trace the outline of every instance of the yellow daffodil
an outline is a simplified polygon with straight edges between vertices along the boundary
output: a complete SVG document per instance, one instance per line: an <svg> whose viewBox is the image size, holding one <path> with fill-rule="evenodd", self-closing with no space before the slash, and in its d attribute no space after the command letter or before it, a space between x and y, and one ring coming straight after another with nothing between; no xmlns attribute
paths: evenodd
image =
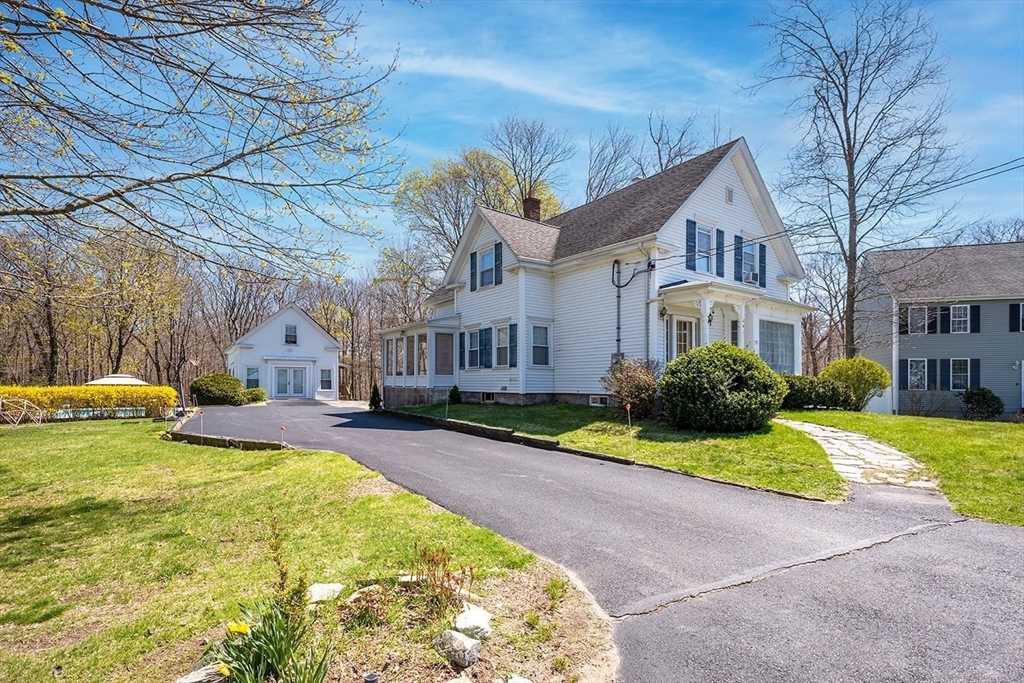
<svg viewBox="0 0 1024 683"><path fill-rule="evenodd" d="M217 672L221 675L225 677L230 677L231 673L230 669L223 663L219 663L216 668Z"/></svg>
<svg viewBox="0 0 1024 683"><path fill-rule="evenodd" d="M227 626L229 633L250 634L250 628L249 624L243 621L238 622L229 622Z"/></svg>

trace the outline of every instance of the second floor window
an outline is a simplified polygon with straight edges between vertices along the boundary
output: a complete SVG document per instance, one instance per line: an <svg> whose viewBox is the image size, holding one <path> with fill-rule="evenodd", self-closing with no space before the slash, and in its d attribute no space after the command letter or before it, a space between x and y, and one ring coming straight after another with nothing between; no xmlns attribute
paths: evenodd
<svg viewBox="0 0 1024 683"><path fill-rule="evenodd" d="M698 226L696 236L696 262L697 270L710 273L712 270L712 258L713 242L711 229L700 226Z"/></svg>
<svg viewBox="0 0 1024 683"><path fill-rule="evenodd" d="M744 282L746 281L757 271L756 260L756 245L753 243L744 243L742 257L742 270Z"/></svg>
<svg viewBox="0 0 1024 683"><path fill-rule="evenodd" d="M485 252L481 252L480 257L480 286L489 286L494 284L494 253L493 249Z"/></svg>
<svg viewBox="0 0 1024 683"><path fill-rule="evenodd" d="M297 345L297 325L285 325L285 338L284 343L288 345Z"/></svg>
<svg viewBox="0 0 1024 683"><path fill-rule="evenodd" d="M927 307L921 306L916 306L909 309L908 322L908 329L910 334L927 334L928 312Z"/></svg>
<svg viewBox="0 0 1024 683"><path fill-rule="evenodd" d="M950 331L953 333L969 333L969 311L970 309L968 305L955 305L950 307L950 323L951 327Z"/></svg>

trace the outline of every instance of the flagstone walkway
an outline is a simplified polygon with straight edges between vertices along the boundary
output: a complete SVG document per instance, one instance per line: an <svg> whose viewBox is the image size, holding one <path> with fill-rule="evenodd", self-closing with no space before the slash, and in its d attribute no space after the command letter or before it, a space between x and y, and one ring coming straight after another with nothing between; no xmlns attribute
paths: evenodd
<svg viewBox="0 0 1024 683"><path fill-rule="evenodd" d="M936 484L926 477L922 465L905 454L889 446L878 443L863 435L844 431L836 428L778 418L776 422L802 431L821 445L838 473L849 481L866 484L883 484L934 489Z"/></svg>

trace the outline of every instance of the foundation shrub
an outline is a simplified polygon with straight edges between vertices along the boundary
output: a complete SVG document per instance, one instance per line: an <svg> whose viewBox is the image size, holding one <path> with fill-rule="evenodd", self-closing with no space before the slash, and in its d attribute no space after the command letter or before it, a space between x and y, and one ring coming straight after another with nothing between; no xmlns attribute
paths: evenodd
<svg viewBox="0 0 1024 683"><path fill-rule="evenodd" d="M229 405L236 406L246 404L246 399L243 393L244 389L241 380L225 373L213 373L196 378L190 385L190 391L197 404L201 406L214 405Z"/></svg>
<svg viewBox="0 0 1024 683"><path fill-rule="evenodd" d="M260 387L243 390L243 397L246 404L249 404L265 402L269 400L268 394L264 388Z"/></svg>
<svg viewBox="0 0 1024 683"><path fill-rule="evenodd" d="M870 399L874 397L879 397L891 384L890 376L883 366L862 356L856 356L852 358L837 359L828 364L820 374L820 378L835 381L847 387L853 395L853 401L848 409L856 411L863 411Z"/></svg>
<svg viewBox="0 0 1024 683"><path fill-rule="evenodd" d="M622 409L629 403L632 416L638 419L649 417L653 414L658 392L658 384L661 367L655 360L636 358L627 358L613 362L601 381L604 388Z"/></svg>
<svg viewBox="0 0 1024 683"><path fill-rule="evenodd" d="M990 420L1001 416L1004 411L1004 402L988 388L979 387L977 388L970 388L956 395L962 400L964 406L963 419L972 420Z"/></svg>
<svg viewBox="0 0 1024 683"><path fill-rule="evenodd" d="M781 406L786 392L786 383L760 358L752 352L722 341L695 349L678 357L667 366L661 380L660 391L666 413L676 429L692 429L709 432L728 433L756 431L766 427Z"/></svg>
<svg viewBox="0 0 1024 683"><path fill-rule="evenodd" d="M819 377L796 375L782 375L783 379L786 383L788 391L783 401L782 408L795 410L806 409L835 409L846 410L851 409L854 403L854 396L847 386L834 380Z"/></svg>

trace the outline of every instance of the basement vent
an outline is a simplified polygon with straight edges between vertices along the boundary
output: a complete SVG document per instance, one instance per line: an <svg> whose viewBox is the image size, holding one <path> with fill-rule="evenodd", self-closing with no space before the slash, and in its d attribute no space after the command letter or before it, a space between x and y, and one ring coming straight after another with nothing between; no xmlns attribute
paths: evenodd
<svg viewBox="0 0 1024 683"><path fill-rule="evenodd" d="M495 403L495 394L492 392L483 392L482 395L482 399L481 399L483 403Z"/></svg>
<svg viewBox="0 0 1024 683"><path fill-rule="evenodd" d="M606 395L589 395L589 405L593 407L607 407L609 404L609 397Z"/></svg>

